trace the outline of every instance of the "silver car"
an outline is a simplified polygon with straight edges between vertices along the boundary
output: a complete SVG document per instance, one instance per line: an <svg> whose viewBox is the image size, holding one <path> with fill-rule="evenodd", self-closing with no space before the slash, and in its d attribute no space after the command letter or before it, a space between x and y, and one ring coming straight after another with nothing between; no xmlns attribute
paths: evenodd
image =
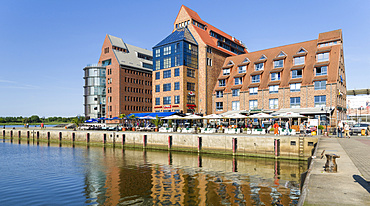
<svg viewBox="0 0 370 206"><path fill-rule="evenodd" d="M351 127L350 132L351 136L353 134L361 134L361 130L363 130L364 129L366 133L366 135L368 134L370 126L370 124L366 123L359 123L355 124Z"/></svg>

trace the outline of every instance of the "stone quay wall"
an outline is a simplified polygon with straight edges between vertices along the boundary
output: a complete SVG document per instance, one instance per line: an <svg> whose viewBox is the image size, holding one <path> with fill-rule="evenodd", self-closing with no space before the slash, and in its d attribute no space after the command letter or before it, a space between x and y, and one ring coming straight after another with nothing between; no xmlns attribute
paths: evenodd
<svg viewBox="0 0 370 206"><path fill-rule="evenodd" d="M76 131L61 129L31 129L17 128L15 129L2 129L1 137L6 138L23 140L24 139L36 141L43 141L64 142L103 145L110 145L120 147L132 147L136 148L166 150L192 152L220 154L274 158L291 159L306 160L311 156L318 139L317 137L281 136L266 135L226 134L195 134L173 133L146 132L86 131Z"/></svg>

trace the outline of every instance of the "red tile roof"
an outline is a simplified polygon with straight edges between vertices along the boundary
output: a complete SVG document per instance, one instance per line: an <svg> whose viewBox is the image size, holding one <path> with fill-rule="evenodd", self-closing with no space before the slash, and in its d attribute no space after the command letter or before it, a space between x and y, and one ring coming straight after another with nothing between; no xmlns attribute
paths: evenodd
<svg viewBox="0 0 370 206"><path fill-rule="evenodd" d="M237 54L218 46L217 42L218 40L217 38L210 36L209 32L212 30L213 31L235 43L240 46L245 47L246 46L242 45L240 41L236 39L231 36L202 20L196 12L183 5L182 6L191 18L196 21L204 25L206 25L206 30L204 30L196 26L191 24L196 31L199 35L205 44L214 48L222 51L233 56ZM243 50L247 53L249 52L245 49Z"/></svg>

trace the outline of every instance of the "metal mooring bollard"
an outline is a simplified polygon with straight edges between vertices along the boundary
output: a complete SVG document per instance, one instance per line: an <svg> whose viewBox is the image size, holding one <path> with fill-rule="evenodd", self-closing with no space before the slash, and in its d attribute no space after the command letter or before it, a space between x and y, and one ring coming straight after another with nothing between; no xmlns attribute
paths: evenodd
<svg viewBox="0 0 370 206"><path fill-rule="evenodd" d="M340 158L340 156L335 154L325 154L325 155L327 159L325 166L325 171L328 172L337 172L337 169L336 158Z"/></svg>

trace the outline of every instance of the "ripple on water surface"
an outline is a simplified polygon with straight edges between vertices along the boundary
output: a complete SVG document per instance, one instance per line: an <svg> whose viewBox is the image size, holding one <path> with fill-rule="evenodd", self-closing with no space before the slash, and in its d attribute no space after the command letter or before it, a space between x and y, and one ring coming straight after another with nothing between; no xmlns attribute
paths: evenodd
<svg viewBox="0 0 370 206"><path fill-rule="evenodd" d="M14 141L11 144L8 140L0 143L0 154L2 161L0 165L1 177L0 185L2 192L0 199L1 205L251 205L269 205L277 203L285 205L295 205L300 196L298 183L302 165L297 162L278 162L265 160L243 159L237 162L231 158L225 158L161 152L155 152L93 147L78 147L73 148L68 146L50 145L41 142L28 144L23 142ZM235 172L235 164L238 164L239 171Z"/></svg>

